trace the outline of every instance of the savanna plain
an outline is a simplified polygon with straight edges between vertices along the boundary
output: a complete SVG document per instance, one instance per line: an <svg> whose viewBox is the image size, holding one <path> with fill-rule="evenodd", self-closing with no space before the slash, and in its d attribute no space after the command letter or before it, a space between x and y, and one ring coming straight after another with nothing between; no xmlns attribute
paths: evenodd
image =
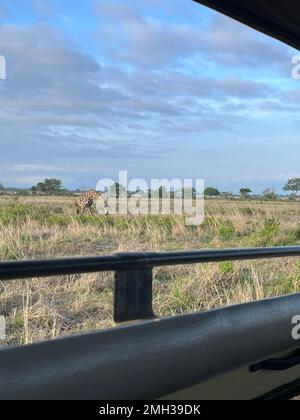
<svg viewBox="0 0 300 420"><path fill-rule="evenodd" d="M0 260L42 259L55 257L105 255L117 252L146 251L166 251L216 248L278 246L300 244L300 203L296 201L281 201L267 202L255 200L236 201L216 200L205 200L205 222L197 227L186 226L184 217L176 215L160 216L126 216L89 214L76 216L73 197L2 197L0 199ZM0 342L1 347L29 343L92 330L114 327L113 316L113 272L50 277L41 279L36 278L20 281L0 282L0 314L6 318L7 338ZM300 290L300 262L298 258L200 264L182 266L162 267L154 270L154 310L159 317L198 311L296 292Z"/></svg>

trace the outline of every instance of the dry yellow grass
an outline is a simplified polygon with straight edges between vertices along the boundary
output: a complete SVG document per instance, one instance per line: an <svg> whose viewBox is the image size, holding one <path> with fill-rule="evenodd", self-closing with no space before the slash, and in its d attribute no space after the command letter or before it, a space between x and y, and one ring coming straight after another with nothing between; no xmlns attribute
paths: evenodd
<svg viewBox="0 0 300 420"><path fill-rule="evenodd" d="M14 198L0 197L0 260L8 260L108 254L113 252L136 251L164 251L189 249L300 244L299 202L285 202L263 203L256 201L235 202L217 201L206 201L206 217L203 225L196 228L186 227L182 216L169 216L127 217L115 216L103 217L98 215L79 217L74 214L73 198L55 197L24 197ZM95 273L0 283L0 314L7 318L7 339L2 345L24 344L88 330L112 327L113 273ZM241 262L228 262L212 264L169 267L155 269L154 296L154 305L156 313L161 316L208 309L298 291L300 284L300 267L298 259Z"/></svg>

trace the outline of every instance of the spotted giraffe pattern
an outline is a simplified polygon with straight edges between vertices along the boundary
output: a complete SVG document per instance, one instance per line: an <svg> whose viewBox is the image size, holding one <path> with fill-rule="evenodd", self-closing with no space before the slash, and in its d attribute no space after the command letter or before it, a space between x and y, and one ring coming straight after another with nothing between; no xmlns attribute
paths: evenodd
<svg viewBox="0 0 300 420"><path fill-rule="evenodd" d="M94 190L90 190L81 194L76 200L75 203L76 209L78 214L82 215L85 209L88 209L91 214L91 209L93 205L94 201L95 201L99 198L102 198L104 201L104 205L105 213L108 214L108 204L101 193Z"/></svg>

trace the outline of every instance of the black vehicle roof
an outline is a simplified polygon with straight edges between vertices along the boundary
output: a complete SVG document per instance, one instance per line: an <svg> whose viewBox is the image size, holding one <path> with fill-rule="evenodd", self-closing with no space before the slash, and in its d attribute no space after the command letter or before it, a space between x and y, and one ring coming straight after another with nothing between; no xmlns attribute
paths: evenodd
<svg viewBox="0 0 300 420"><path fill-rule="evenodd" d="M218 11L247 25L256 29L293 47L300 50L300 0L193 0Z"/></svg>

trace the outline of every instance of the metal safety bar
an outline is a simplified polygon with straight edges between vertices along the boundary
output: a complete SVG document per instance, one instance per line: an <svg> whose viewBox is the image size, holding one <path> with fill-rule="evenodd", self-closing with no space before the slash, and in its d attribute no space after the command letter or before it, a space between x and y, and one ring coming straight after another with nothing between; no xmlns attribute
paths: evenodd
<svg viewBox="0 0 300 420"><path fill-rule="evenodd" d="M153 268L160 266L167 266L187 264L205 263L234 260L247 260L272 258L295 257L300 256L300 246L291 246L289 247L249 248L204 250L180 252L156 253L121 253L108 256L71 258L44 260L4 262L0 263L0 281L4 281L37 277L43 277L107 271L115 271L114 321L119 322L148 319L155 317L152 307L152 298Z"/></svg>

